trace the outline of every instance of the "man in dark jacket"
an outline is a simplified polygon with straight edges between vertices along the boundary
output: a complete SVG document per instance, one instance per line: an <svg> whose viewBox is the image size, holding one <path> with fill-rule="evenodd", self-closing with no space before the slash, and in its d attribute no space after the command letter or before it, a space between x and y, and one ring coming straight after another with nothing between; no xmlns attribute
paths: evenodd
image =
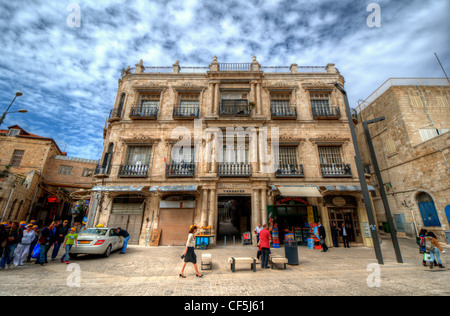
<svg viewBox="0 0 450 316"><path fill-rule="evenodd" d="M6 238L7 241L6 246L3 252L3 255L1 259L0 268L4 269L7 263L8 268L9 268L14 257L14 252L18 244L21 240L23 235L23 231L19 228L19 226L17 222L13 222L11 226L7 231Z"/></svg>
<svg viewBox="0 0 450 316"><path fill-rule="evenodd" d="M39 239L40 249L40 255L37 259L35 263L43 265L48 262L47 261L47 253L51 245L51 242L53 238L53 230L55 226L55 224L53 221L47 228L45 228L41 231L41 235Z"/></svg>
<svg viewBox="0 0 450 316"><path fill-rule="evenodd" d="M120 254L125 254L126 249L127 247L128 241L130 238L130 236L128 232L124 230L123 230L119 227L116 232L117 232L117 235L122 237L124 238L124 242L122 250L121 250Z"/></svg>
<svg viewBox="0 0 450 316"><path fill-rule="evenodd" d="M69 232L68 221L66 220L61 224L56 227L56 229L54 239L54 243L52 255L52 261L54 261L55 260L57 256L62 243L64 242L65 237L68 233Z"/></svg>
<svg viewBox="0 0 450 316"><path fill-rule="evenodd" d="M328 249L328 248L325 241L326 235L325 229L322 225L320 221L318 224L318 229L319 233L320 243L322 247L322 252L326 252Z"/></svg>

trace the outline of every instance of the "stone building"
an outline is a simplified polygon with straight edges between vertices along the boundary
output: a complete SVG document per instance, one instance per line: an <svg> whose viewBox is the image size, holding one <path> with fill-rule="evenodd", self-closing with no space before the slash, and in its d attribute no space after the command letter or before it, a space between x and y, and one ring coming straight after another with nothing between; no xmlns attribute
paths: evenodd
<svg viewBox="0 0 450 316"><path fill-rule="evenodd" d="M386 120L368 125L384 184L377 183L366 140L361 124L357 125L358 139L363 160L367 167L367 172L371 174L371 182L376 188L373 200L379 224L387 221L378 186L383 185L386 190L390 208L393 214L397 231L413 237L423 228L433 231L444 240L444 232L449 231L450 207L450 184L449 180L450 168L450 132L450 86L447 79L402 78L402 79L393 78L388 80L359 106L358 117L361 122L384 116Z"/></svg>
<svg viewBox="0 0 450 316"><path fill-rule="evenodd" d="M91 189L94 170L98 161L67 157L66 153L61 151L57 144L52 138L44 137L27 132L18 125L14 125L5 130L0 130L0 215L3 220L12 220L17 221L33 219L43 224L55 219L72 219L70 211L74 200L69 194L77 189Z"/></svg>
<svg viewBox="0 0 450 316"><path fill-rule="evenodd" d="M353 146L346 116L343 97L332 83L337 82L344 86L344 79L334 65L312 67L295 65L278 67L261 66L254 56L252 63L219 63L215 56L209 67L181 67L178 61L171 67L145 67L141 59L134 69L127 66L118 82L116 100L105 127L103 155L95 173L95 185L93 189L88 225L120 226L131 233L131 243L147 245L154 229L161 229L160 245L185 245L188 227L193 224L211 228L214 243L222 243L225 236L230 243L233 236L239 238L244 232L252 232L259 223L263 224L274 219L279 226L282 239L284 228L306 236L305 224L321 220L328 233L328 245L331 245L330 223L345 224L353 242L371 246L372 240L367 234L368 221L356 172Z"/></svg>

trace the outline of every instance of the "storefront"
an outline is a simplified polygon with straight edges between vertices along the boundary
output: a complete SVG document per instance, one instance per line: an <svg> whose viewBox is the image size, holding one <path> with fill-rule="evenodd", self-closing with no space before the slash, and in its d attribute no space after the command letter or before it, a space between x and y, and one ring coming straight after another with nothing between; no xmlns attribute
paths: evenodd
<svg viewBox="0 0 450 316"><path fill-rule="evenodd" d="M334 196L324 196L324 203L327 208L329 213L330 227L335 223L338 228L345 227L348 234L349 240L351 242L358 243L362 243L363 241L361 233L360 220L358 216L356 199L352 196L346 195L341 195L337 196L333 195ZM339 234L338 238L339 242L342 242L342 236Z"/></svg>

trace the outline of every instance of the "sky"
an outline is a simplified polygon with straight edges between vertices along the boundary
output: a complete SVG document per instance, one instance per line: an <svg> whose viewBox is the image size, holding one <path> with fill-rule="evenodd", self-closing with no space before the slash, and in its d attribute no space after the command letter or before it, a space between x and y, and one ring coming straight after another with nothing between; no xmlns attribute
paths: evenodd
<svg viewBox="0 0 450 316"><path fill-rule="evenodd" d="M11 110L27 109L28 113L9 113L0 128L18 124L28 132L55 139L62 151L66 151L69 156L97 160L101 157L103 145L103 127L115 100L122 68L133 67L142 58L145 66L172 66L177 59L181 66L209 66L215 55L219 62L249 63L255 55L262 66L288 66L295 63L301 66L323 66L333 62L345 79L345 86L352 108L365 99L390 77L445 77L434 54L437 54L446 72L450 75L450 18L450 0L369 1L357 0L250 0L246 1L226 0L166 0L162 1L126 0L14 1L0 0L0 113L4 112L14 97L15 91L22 91L24 95L16 99ZM372 2L379 5L380 27L369 27L367 20L374 11L367 8ZM74 25L74 7L79 8L80 26Z"/></svg>

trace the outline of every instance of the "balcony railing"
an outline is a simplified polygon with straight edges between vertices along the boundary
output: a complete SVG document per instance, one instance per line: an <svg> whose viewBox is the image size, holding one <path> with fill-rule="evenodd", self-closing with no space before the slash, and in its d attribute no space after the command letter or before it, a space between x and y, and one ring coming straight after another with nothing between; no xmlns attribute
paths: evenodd
<svg viewBox="0 0 450 316"><path fill-rule="evenodd" d="M312 106L312 110L313 118L316 119L338 119L341 117L340 110L339 106L324 105L322 106L314 105L316 106Z"/></svg>
<svg viewBox="0 0 450 316"><path fill-rule="evenodd" d="M272 104L271 107L271 113L272 119L296 119L297 117L297 111L296 107L292 106L284 105L276 105Z"/></svg>
<svg viewBox="0 0 450 316"><path fill-rule="evenodd" d="M304 176L303 165L299 164L296 165L292 164L282 164L280 165L279 165L278 169L275 173L276 177L302 177Z"/></svg>
<svg viewBox="0 0 450 316"><path fill-rule="evenodd" d="M176 105L174 108L173 114L173 118L184 119L195 119L199 117L199 105L194 105L186 106Z"/></svg>
<svg viewBox="0 0 450 316"><path fill-rule="evenodd" d="M194 177L195 173L195 164L193 163L174 163L166 166L166 177L171 178L192 177Z"/></svg>
<svg viewBox="0 0 450 316"><path fill-rule="evenodd" d="M130 117L132 119L157 119L158 111L158 107L133 107L131 108Z"/></svg>
<svg viewBox="0 0 450 316"><path fill-rule="evenodd" d="M105 166L97 165L94 172L94 176L98 176L99 177L104 176L108 176L110 174L110 170L111 166L109 165Z"/></svg>
<svg viewBox="0 0 450 316"><path fill-rule="evenodd" d="M248 100L242 100L238 99L240 100L222 100L222 102L220 106L220 115L223 116L250 116L250 109L248 104Z"/></svg>
<svg viewBox="0 0 450 316"><path fill-rule="evenodd" d="M252 171L251 164L237 163L219 163L219 172L218 176L221 177L249 177L252 175Z"/></svg>
<svg viewBox="0 0 450 316"><path fill-rule="evenodd" d="M220 63L219 66L219 70L222 71L250 71L251 69L251 63Z"/></svg>
<svg viewBox="0 0 450 316"><path fill-rule="evenodd" d="M112 120L119 120L120 118L120 114L118 109L112 109L110 112L109 118L110 122Z"/></svg>
<svg viewBox="0 0 450 316"><path fill-rule="evenodd" d="M119 173L118 176L121 177L147 177L148 175L149 166L147 165L121 165L119 169Z"/></svg>
<svg viewBox="0 0 450 316"><path fill-rule="evenodd" d="M322 176L325 177L352 177L352 174L350 164L321 164L320 166L321 168Z"/></svg>

